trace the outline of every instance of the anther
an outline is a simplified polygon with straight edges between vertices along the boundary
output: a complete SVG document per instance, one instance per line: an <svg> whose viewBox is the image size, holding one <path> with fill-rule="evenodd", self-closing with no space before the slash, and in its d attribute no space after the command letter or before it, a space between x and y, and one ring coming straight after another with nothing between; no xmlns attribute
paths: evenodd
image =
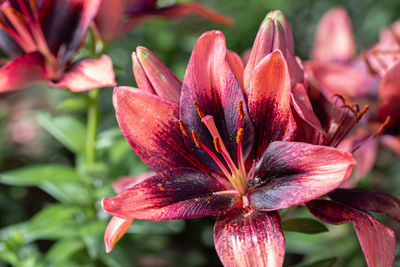
<svg viewBox="0 0 400 267"><path fill-rule="evenodd" d="M215 150L219 153L221 153L221 148L220 144L219 139L218 137L214 137L213 141L214 143Z"/></svg>
<svg viewBox="0 0 400 267"><path fill-rule="evenodd" d="M359 112L358 117L357 119L360 120L364 114L368 111L369 107L369 105L365 105L361 111Z"/></svg>
<svg viewBox="0 0 400 267"><path fill-rule="evenodd" d="M381 125L376 135L377 136L381 136L389 123L391 119L390 115L389 117L388 115L385 120Z"/></svg>
<svg viewBox="0 0 400 267"><path fill-rule="evenodd" d="M203 147L200 145L202 144L198 135L196 131L194 130L192 130L192 136L196 146L199 148Z"/></svg>
<svg viewBox="0 0 400 267"><path fill-rule="evenodd" d="M243 120L245 113L244 115L243 102L244 101L240 100L238 102L238 109L239 119L242 120Z"/></svg>
<svg viewBox="0 0 400 267"><path fill-rule="evenodd" d="M237 135L236 140L239 145L243 140L243 128L240 128L237 133Z"/></svg>
<svg viewBox="0 0 400 267"><path fill-rule="evenodd" d="M188 131L186 126L181 119L180 121L179 119L179 125L182 132L184 136L190 136L190 135L189 131Z"/></svg>
<svg viewBox="0 0 400 267"><path fill-rule="evenodd" d="M346 101L345 100L343 96L339 94L336 93L334 94L329 98L333 99L335 97L339 98L342 102L344 105Z"/></svg>
<svg viewBox="0 0 400 267"><path fill-rule="evenodd" d="M339 107L341 108L346 108L349 109L356 117L358 115L356 111L356 110L353 109L353 107L347 104L344 104Z"/></svg>
<svg viewBox="0 0 400 267"><path fill-rule="evenodd" d="M204 112L199 103L200 102L195 101L194 104L198 113L199 117L202 119L206 116Z"/></svg>

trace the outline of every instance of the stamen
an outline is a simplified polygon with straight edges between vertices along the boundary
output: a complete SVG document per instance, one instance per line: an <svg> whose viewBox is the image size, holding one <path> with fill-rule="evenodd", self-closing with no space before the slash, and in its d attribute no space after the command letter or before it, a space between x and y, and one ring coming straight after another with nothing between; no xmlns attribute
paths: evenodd
<svg viewBox="0 0 400 267"><path fill-rule="evenodd" d="M196 146L199 148L202 148L202 144L198 135L196 131L194 130L192 130L192 136Z"/></svg>
<svg viewBox="0 0 400 267"><path fill-rule="evenodd" d="M243 140L243 128L240 128L237 133L237 135L236 140L238 144L241 144Z"/></svg>
<svg viewBox="0 0 400 267"><path fill-rule="evenodd" d="M389 117L388 115L385 120L381 125L376 134L376 136L381 136L389 123L391 119L390 115Z"/></svg>
<svg viewBox="0 0 400 267"><path fill-rule="evenodd" d="M244 115L243 102L242 100L239 100L238 104L238 108L239 120L243 120L245 113Z"/></svg>
<svg viewBox="0 0 400 267"><path fill-rule="evenodd" d="M358 119L359 121L368 110L369 109L369 105L365 105L361 111L360 111L358 115Z"/></svg>
<svg viewBox="0 0 400 267"><path fill-rule="evenodd" d="M186 126L181 119L180 121L179 119L179 125L182 132L184 136L188 137L189 135L190 137L190 134Z"/></svg>
<svg viewBox="0 0 400 267"><path fill-rule="evenodd" d="M218 137L214 137L213 142L214 140L214 144L215 150L219 153L221 153L221 148L220 144L219 139Z"/></svg>
<svg viewBox="0 0 400 267"><path fill-rule="evenodd" d="M194 104L197 110L199 117L202 119L206 116L204 112L199 103L200 102L195 101Z"/></svg>

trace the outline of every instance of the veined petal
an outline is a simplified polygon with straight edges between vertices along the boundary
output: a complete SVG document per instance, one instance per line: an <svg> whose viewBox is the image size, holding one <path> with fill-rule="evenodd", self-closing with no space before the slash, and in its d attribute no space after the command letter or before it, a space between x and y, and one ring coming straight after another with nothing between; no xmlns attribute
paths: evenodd
<svg viewBox="0 0 400 267"><path fill-rule="evenodd" d="M261 178L261 184L249 193L250 204L256 209L265 211L276 210L304 203L322 196L336 188L350 176L352 168L356 165L354 158L350 154L331 147L311 145L306 143L294 142L273 142L269 146L256 166L256 173L257 177Z"/></svg>
<svg viewBox="0 0 400 267"><path fill-rule="evenodd" d="M0 92L5 92L13 90L20 89L36 81L41 80L46 80L46 75L45 64L43 56L37 52L28 54L24 54L11 61L5 65L0 68Z"/></svg>
<svg viewBox="0 0 400 267"><path fill-rule="evenodd" d="M54 0L50 1L44 1L44 2L40 11L40 17L41 23L46 40L52 53L57 56L61 65L65 65L72 57L85 38L88 26L96 14L101 0Z"/></svg>
<svg viewBox="0 0 400 267"><path fill-rule="evenodd" d="M74 92L79 92L86 91L97 88L108 87L116 85L114 72L113 68L113 64L111 60L108 56L104 55L98 59L85 59L75 62L67 72L63 76L59 81L55 82L49 82L50 86L58 88L66 88Z"/></svg>
<svg viewBox="0 0 400 267"><path fill-rule="evenodd" d="M270 142L279 140L292 139L296 126L291 112L290 103L290 80L288 70L285 59L280 51L276 50L264 58L257 66L253 72L251 83L247 93L248 95L248 105L249 113L254 125L256 137L254 146L255 150L256 158L262 157L261 156Z"/></svg>
<svg viewBox="0 0 400 267"><path fill-rule="evenodd" d="M364 71L358 70L350 66L342 64L336 64L334 63L330 64L314 62L307 62L305 65L305 69L309 79L310 83L320 90L328 100L334 94L338 94L352 98L376 98L376 89L380 82L373 76Z"/></svg>
<svg viewBox="0 0 400 267"><path fill-rule="evenodd" d="M243 81L243 77L244 67L243 62L239 55L234 52L230 50L226 50L226 58L231 68L233 73L234 73L235 77L242 89L243 92L244 90Z"/></svg>
<svg viewBox="0 0 400 267"><path fill-rule="evenodd" d="M164 220L182 219L198 217L219 215L224 212L235 204L238 193L232 190L228 190L213 178L197 170L188 168L179 168L157 174L147 179L112 198L106 198L102 200L103 209L108 213L114 216L127 219L132 218L157 221Z"/></svg>
<svg viewBox="0 0 400 267"><path fill-rule="evenodd" d="M135 176L127 176L119 178L119 179L112 183L112 186L115 192L118 193L122 192L139 183L150 177L154 176L156 174L153 172L148 172Z"/></svg>
<svg viewBox="0 0 400 267"><path fill-rule="evenodd" d="M137 59L139 60L142 67L145 73L147 78L156 94L170 101L175 103L179 103L180 97L180 92L182 84L181 82L171 70L167 67L164 64L156 55L146 48L142 47L138 47L136 50Z"/></svg>
<svg viewBox="0 0 400 267"><path fill-rule="evenodd" d="M178 105L155 95L143 91L138 89L126 87L118 87L114 89L113 101L117 119L122 132L132 148L145 163L151 168L156 171L160 171L180 167L187 167L194 166L202 168L185 146L183 142L183 136L178 124Z"/></svg>
<svg viewBox="0 0 400 267"><path fill-rule="evenodd" d="M111 252L111 251L115 245L122 237L126 232L133 221L133 219L121 219L117 217L112 217L112 218L107 226L106 231L105 229L104 240L105 244L107 253Z"/></svg>
<svg viewBox="0 0 400 267"><path fill-rule="evenodd" d="M279 214L276 212L262 212L251 209L245 211L241 209L237 210L233 209L228 214L218 217L217 221L214 228L214 241L217 252L222 262L225 267L249 267L260 266L277 267L282 266L285 250L285 240L282 232Z"/></svg>
<svg viewBox="0 0 400 267"><path fill-rule="evenodd" d="M390 115L391 119L388 126L400 127L400 110L398 104L400 100L400 60L390 67L384 75L380 84L379 91L379 101L380 99L379 108L379 118L381 121L385 121L386 117Z"/></svg>
<svg viewBox="0 0 400 267"><path fill-rule="evenodd" d="M393 230L385 226L373 217L367 213L355 210L340 203L326 200L315 200L306 204L307 207L312 214L322 221L332 224L342 224L352 222L356 232L367 263L369 267L382 266L392 266L395 257L396 245L396 238Z"/></svg>
<svg viewBox="0 0 400 267"><path fill-rule="evenodd" d="M337 189L328 194L332 200L340 202L345 204L353 208L364 211L369 211L385 213L386 215L395 220L400 222L400 199L391 196L378 193L369 190L361 189Z"/></svg>
<svg viewBox="0 0 400 267"><path fill-rule="evenodd" d="M254 130L247 109L242 91L226 59L225 36L219 31L211 31L204 34L199 38L193 50L187 69L183 83L180 104L180 118L187 127L189 131L195 130L198 134L203 144L214 151L214 147L213 138L209 131L203 123L194 104L196 101L207 115L212 115L223 142L234 161L237 162L237 147L236 138L238 130L238 121L239 117L238 108L239 101L242 101L243 105L244 117L241 123L241 127L244 133L242 145L245 160L251 150L254 137ZM220 170L205 151L196 148L195 144L191 138L185 139L187 145L204 164L214 170Z"/></svg>
<svg viewBox="0 0 400 267"><path fill-rule="evenodd" d="M318 145L322 145L326 143L327 137L325 131L323 130L320 122L313 110L312 106L307 94L306 90L303 85L299 83L292 87L291 92L291 102L294 112L293 112L297 125L297 129L296 140L309 143Z"/></svg>
<svg viewBox="0 0 400 267"><path fill-rule="evenodd" d="M317 61L329 62L338 61L349 61L354 57L356 50L356 46L351 21L345 9L341 8L335 8L328 11L322 18L318 26L316 33L314 46L312 50L312 58Z"/></svg>

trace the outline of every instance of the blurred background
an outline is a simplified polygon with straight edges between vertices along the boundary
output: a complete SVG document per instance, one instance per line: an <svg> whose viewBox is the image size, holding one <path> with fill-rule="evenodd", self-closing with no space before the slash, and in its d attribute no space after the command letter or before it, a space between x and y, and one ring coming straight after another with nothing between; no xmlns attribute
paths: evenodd
<svg viewBox="0 0 400 267"><path fill-rule="evenodd" d="M123 137L117 125L111 99L112 88L101 89L101 117L97 148L100 161L90 169L74 169L80 159L74 153L84 142L87 99L85 93L74 95L66 90L49 88L44 84L37 84L30 88L0 95L0 207L0 266L221 266L213 245L212 233L214 218L206 218L181 221L159 222L136 221L110 254L106 254L103 241L104 230L109 218L100 207L100 198L114 196L111 183L121 176L134 175L144 172L147 168L136 156ZM338 6L346 8L352 20L359 52L369 47L378 40L380 29L400 18L400 1L386 0L304 0L300 1L292 0L273 1L263 0L206 0L197 2L230 16L236 21L233 27L221 26L194 15L189 15L175 20L152 19L108 45L106 53L112 58L118 85L135 86L130 56L137 46L145 46L157 55L182 79L192 49L198 37L207 30L220 29L225 33L228 48L241 54L251 47L261 22L269 11L278 9L282 10L291 23L294 35L296 55L304 60L308 59L318 21L328 9ZM284 266L366 266L356 235L351 224L339 226L327 226L330 231L311 235L285 231L287 249ZM360 182L359 186L400 197L400 162L390 150L380 149L374 170ZM303 207L289 212L286 216L311 217ZM400 233L399 225L383 217L377 217L388 226ZM159 0L161 6L189 1ZM399 253L394 266L400 266ZM92 177L89 182L81 177ZM86 53L84 46L80 53Z"/></svg>

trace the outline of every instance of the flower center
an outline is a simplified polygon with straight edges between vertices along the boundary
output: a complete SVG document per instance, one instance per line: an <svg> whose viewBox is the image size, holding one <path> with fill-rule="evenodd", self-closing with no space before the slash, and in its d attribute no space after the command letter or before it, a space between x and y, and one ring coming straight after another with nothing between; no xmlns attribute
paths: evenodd
<svg viewBox="0 0 400 267"><path fill-rule="evenodd" d="M216 152L222 155L223 161L209 148L202 143L196 131L192 129L191 134L180 119L179 124L183 134L188 137L190 136L193 138L195 145L199 148L204 150L213 160L218 166L226 178L241 195L246 195L249 180L253 179L255 174L255 168L254 163L247 173L246 170L242 146L244 131L242 127L242 123L244 116L243 101L239 99L238 106L238 121L236 141L237 143L237 162L235 163L223 142L214 120L214 117L210 115L206 115L198 102L193 102L196 108L199 116L213 138L214 147Z"/></svg>

